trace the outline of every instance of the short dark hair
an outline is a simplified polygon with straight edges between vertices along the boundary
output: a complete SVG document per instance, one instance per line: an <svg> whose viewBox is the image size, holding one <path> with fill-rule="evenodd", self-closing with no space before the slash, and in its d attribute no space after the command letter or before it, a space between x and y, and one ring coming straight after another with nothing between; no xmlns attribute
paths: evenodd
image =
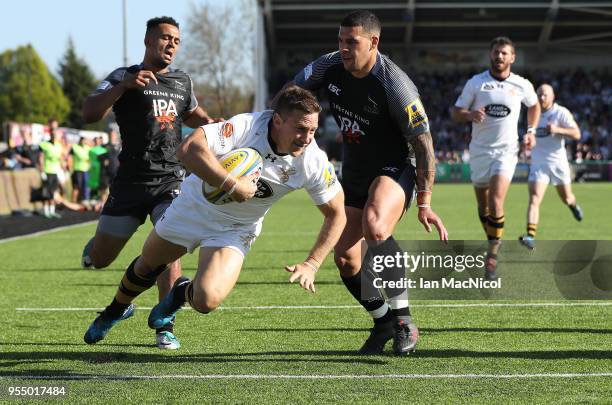
<svg viewBox="0 0 612 405"><path fill-rule="evenodd" d="M149 19L146 24L147 29L146 30L147 35L151 30L158 27L159 25L164 24L169 24L174 26L178 29L180 29L179 24L174 18L167 16L160 16L162 17L157 17Z"/></svg>
<svg viewBox="0 0 612 405"><path fill-rule="evenodd" d="M507 45L511 47L513 52L515 51L515 47L513 41L509 38L505 36L501 36L494 38L490 43L490 50L492 50L497 46L503 46Z"/></svg>
<svg viewBox="0 0 612 405"><path fill-rule="evenodd" d="M320 113L322 109L314 95L310 91L294 85L286 88L281 91L276 99L274 107L274 111L284 117L289 113L295 111L299 111L305 114Z"/></svg>
<svg viewBox="0 0 612 405"><path fill-rule="evenodd" d="M340 25L343 27L354 27L361 26L365 32L371 33L375 33L380 35L381 29L381 24L378 18L374 14L369 11L365 10L357 10L350 13L343 18Z"/></svg>

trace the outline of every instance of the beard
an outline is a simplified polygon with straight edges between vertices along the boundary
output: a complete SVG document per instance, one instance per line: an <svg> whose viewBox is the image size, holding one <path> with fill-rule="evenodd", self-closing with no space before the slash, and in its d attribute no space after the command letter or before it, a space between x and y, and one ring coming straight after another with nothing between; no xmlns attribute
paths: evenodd
<svg viewBox="0 0 612 405"><path fill-rule="evenodd" d="M501 62L501 66L499 67L497 67L496 63L497 62L492 60L490 64L491 71L492 71L496 73L501 73L505 71L509 66L509 63L507 63Z"/></svg>

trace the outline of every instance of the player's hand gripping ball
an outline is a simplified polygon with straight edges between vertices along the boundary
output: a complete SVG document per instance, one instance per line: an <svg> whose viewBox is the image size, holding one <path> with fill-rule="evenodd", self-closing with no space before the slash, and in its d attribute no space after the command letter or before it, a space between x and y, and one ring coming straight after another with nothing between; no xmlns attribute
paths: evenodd
<svg viewBox="0 0 612 405"><path fill-rule="evenodd" d="M254 182L256 183L262 171L263 164L263 160L259 153L254 149L250 148L240 148L231 151L221 157L220 162L225 169L229 172L232 177L239 178L255 174ZM231 196L219 187L214 187L203 181L202 191L206 200L215 205L220 205L233 202Z"/></svg>

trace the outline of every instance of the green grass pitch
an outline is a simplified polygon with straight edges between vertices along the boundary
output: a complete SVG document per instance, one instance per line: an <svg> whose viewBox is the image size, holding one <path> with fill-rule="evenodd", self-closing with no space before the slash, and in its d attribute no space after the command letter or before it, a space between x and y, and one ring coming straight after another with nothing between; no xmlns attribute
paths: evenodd
<svg viewBox="0 0 612 405"><path fill-rule="evenodd" d="M612 396L612 307L610 301L556 306L434 306L430 305L466 302L414 302L412 312L422 334L416 354L403 358L385 356L358 357L354 353L367 336L371 321L365 312L358 307L342 284L330 257L317 277L317 294L310 294L289 283L283 265L304 259L316 235L322 218L305 193L297 192L278 204L267 217L263 232L246 261L237 286L219 311L204 316L190 310L180 311L175 331L184 346L176 352L162 352L154 347L154 333L146 327L147 310L138 310L134 317L116 326L105 340L91 347L82 342L83 333L96 315L95 310L67 310L104 307L111 301L124 269L138 252L150 227L143 227L109 269L88 272L79 268L81 248L96 228L88 225L0 244L0 306L3 319L0 335L0 403L7 399L8 386L68 386L67 400L76 403L442 403L542 403L610 403ZM612 188L611 184L578 184L573 187L585 212L585 221L577 224L551 188L544 200L538 232L539 239L610 239ZM445 222L453 239L483 239L476 213L474 196L470 185L436 185L432 205ZM524 232L527 200L526 184L512 185L506 204L506 239L514 239ZM410 210L397 228L396 239L432 239L417 222L414 210ZM154 288L137 299L139 307L152 307L158 298ZM191 254L183 260L184 272L193 276L197 257ZM16 308L59 308L55 311L20 311ZM321 306L317 308L285 308L289 306ZM283 308L256 309L262 306L278 306ZM27 379L32 375L48 379Z"/></svg>

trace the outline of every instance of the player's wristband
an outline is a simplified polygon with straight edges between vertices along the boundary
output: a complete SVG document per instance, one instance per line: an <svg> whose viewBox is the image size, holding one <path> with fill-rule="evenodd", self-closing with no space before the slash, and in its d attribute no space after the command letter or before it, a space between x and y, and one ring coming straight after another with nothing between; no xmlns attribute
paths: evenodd
<svg viewBox="0 0 612 405"><path fill-rule="evenodd" d="M233 186L228 190L230 191L227 191L227 194L230 196L234 193L237 187L237 182L235 182Z"/></svg>
<svg viewBox="0 0 612 405"><path fill-rule="evenodd" d="M530 126L529 125L526 132L529 133L535 134L536 133L536 129L534 127Z"/></svg>
<svg viewBox="0 0 612 405"><path fill-rule="evenodd" d="M230 194L235 190L237 184L237 180L230 177L229 177L224 180L224 182L220 188L224 191Z"/></svg>
<svg viewBox="0 0 612 405"><path fill-rule="evenodd" d="M309 267L316 273L318 270L318 268L311 263L307 261L304 261L303 264L307 265Z"/></svg>
<svg viewBox="0 0 612 405"><path fill-rule="evenodd" d="M429 204L418 204L417 207L420 208L431 208L431 205Z"/></svg>
<svg viewBox="0 0 612 405"><path fill-rule="evenodd" d="M315 256L309 255L306 260L306 261L311 260L312 260L316 263L317 267L320 267L321 266L321 262L320 262L315 258L313 257Z"/></svg>
<svg viewBox="0 0 612 405"><path fill-rule="evenodd" d="M219 188L223 189L224 186L227 181L230 177L230 173L228 173L221 184L220 183Z"/></svg>
<svg viewBox="0 0 612 405"><path fill-rule="evenodd" d="M431 195L432 191L430 190L417 190L416 192L417 194L422 193L430 193Z"/></svg>

